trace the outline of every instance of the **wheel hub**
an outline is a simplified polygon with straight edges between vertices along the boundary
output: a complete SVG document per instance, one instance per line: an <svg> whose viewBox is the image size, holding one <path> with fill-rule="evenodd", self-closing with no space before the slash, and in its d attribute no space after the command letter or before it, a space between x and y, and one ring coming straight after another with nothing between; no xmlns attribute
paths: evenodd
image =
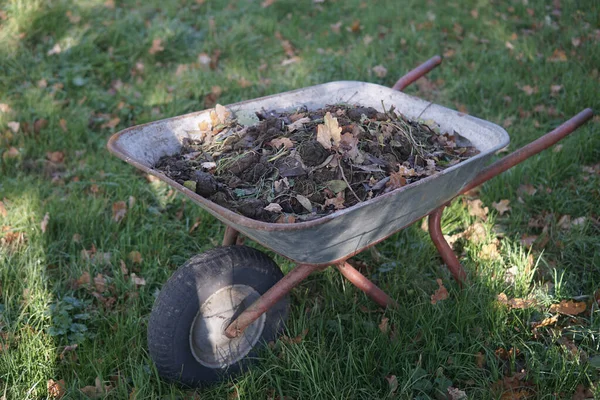
<svg viewBox="0 0 600 400"><path fill-rule="evenodd" d="M264 314L247 328L240 336L232 339L228 338L224 332L231 321L242 311L260 297L259 293L250 286L235 284L220 289L211 295L202 305L192 324L190 332L190 345L193 355L200 364L212 368L225 368L238 362L250 352L261 336L265 325L266 315Z"/></svg>

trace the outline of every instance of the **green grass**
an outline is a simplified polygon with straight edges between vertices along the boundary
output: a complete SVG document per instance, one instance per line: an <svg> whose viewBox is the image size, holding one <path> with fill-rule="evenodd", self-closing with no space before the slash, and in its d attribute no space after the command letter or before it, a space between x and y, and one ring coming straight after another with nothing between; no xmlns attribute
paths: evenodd
<svg viewBox="0 0 600 400"><path fill-rule="evenodd" d="M462 2L424 1L278 1L266 8L252 1L116 1L113 9L100 0L8 0L1 3L0 36L0 102L11 108L0 114L0 197L7 211L0 218L0 356L0 395L8 399L47 398L47 380L65 380L66 398L83 398L80 388L94 386L96 378L114 388L105 398L194 398L194 392L160 381L146 351L145 327L156 293L176 268L190 257L218 245L225 229L217 221L162 184L152 183L104 149L109 135L122 128L202 109L214 85L222 88L218 103L225 104L338 79L358 80L392 85L401 74L437 53L450 55L429 77L434 86L414 85L407 92L506 126L514 149L536 138L587 106L600 110L600 3L596 1L562 1L560 12L554 12L553 2L472 0ZM592 298L600 286L600 175L581 170L600 162L600 123L597 118L563 141L561 151L547 151L483 185L479 198L490 208L483 244L461 239L456 245L471 281L461 292L451 279L425 232L416 224L361 255L375 281L401 304L399 310L381 313L370 300L332 269L314 275L292 292L292 308L287 328L291 337L309 329L301 344L276 343L246 375L196 392L202 399L445 398L449 386L465 391L470 399L496 399L503 394L493 383L523 371L531 399L571 398L578 386L591 389L600 398L599 368L587 360L600 357L600 313ZM587 302L587 311L574 318L561 316L555 326L533 330L530 324L550 316L549 304L572 298ZM459 234L476 221L460 198L444 213L444 234ZM530 251L519 243L522 235L540 235L542 229L527 226L530 219L540 217L546 221L548 241L544 248ZM509 297L537 298L538 308L508 310L495 300L502 291ZM84 271L107 278L105 293L94 296L94 281L87 287L75 283ZM121 223L112 222L112 204L136 198ZM440 277L451 294L448 299L432 306L430 299ZM275 32L291 42L300 61L281 66L287 56ZM500 258L491 261L481 257L481 246L492 243L498 234ZM216 70L197 64L198 54L221 52ZM582 225L563 230L557 223L563 215L586 218ZM147 284L137 287L121 273L121 260ZM511 210L501 217L492 207L493 201L509 199ZM46 152L64 151L65 164L51 165ZM533 197L517 192L522 183L539 188ZM384 315L395 334L383 334L378 327ZM149 55L153 39L162 38L163 51ZM140 251L144 261L137 265L127 257L131 251ZM389 73L379 79L371 68L381 63ZM392 394L385 376L395 375L399 386ZM549 61L556 49L564 51L565 61ZM8 136L10 121L21 122L20 131ZM20 233L25 241L19 246L6 244ZM287 272L291 263L275 255L277 263ZM50 214L45 234L40 230L44 214ZM508 269L517 272L513 282L504 280ZM91 262L81 251L97 249ZM188 232L198 217L202 223L192 234ZM78 349L61 354L67 345L76 343ZM19 151L17 158L8 157L11 146ZM339 35L329 26L342 21ZM360 32L346 30L359 20ZM501 357L500 348L513 351L509 357ZM529 96L522 88L528 85L536 90ZM115 128L103 124L119 117ZM62 51L48 56L57 43ZM563 86L553 94L551 85Z"/></svg>

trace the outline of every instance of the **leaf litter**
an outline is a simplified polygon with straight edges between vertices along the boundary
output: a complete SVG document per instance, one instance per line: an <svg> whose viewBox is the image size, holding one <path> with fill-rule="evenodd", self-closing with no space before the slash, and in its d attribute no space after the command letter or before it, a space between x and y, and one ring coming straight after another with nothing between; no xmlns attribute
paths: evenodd
<svg viewBox="0 0 600 400"><path fill-rule="evenodd" d="M184 139L179 153L161 158L154 168L187 188L219 205L250 218L261 221L287 223L313 220L408 185L476 155L479 151L457 133L442 133L434 121L412 121L395 111L393 106L381 113L374 108L357 105L336 104L313 110L302 107L293 111L284 112L262 110L252 115L235 115L225 107L218 104L210 112L210 121L201 122L191 138ZM125 216L122 207L113 207L113 218L117 223Z"/></svg>

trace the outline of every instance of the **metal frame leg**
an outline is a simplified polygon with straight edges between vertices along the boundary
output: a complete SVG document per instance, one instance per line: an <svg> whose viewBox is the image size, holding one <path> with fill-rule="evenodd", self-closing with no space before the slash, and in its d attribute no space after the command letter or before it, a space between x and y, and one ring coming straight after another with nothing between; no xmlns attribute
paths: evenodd
<svg viewBox="0 0 600 400"><path fill-rule="evenodd" d="M344 262L337 265L338 270L342 273L342 275L358 288L361 290L377 303L384 308L389 307L397 308L398 306L397 302L390 297L382 290L348 263Z"/></svg>
<svg viewBox="0 0 600 400"><path fill-rule="evenodd" d="M226 226L226 227L222 243L222 246L228 246L236 244L239 234L239 232L229 226Z"/></svg>
<svg viewBox="0 0 600 400"><path fill-rule="evenodd" d="M429 215L429 232L432 240L440 255L461 288L466 281L467 276L465 271L451 247L446 240L443 235L441 227L441 219L445 206L441 206Z"/></svg>

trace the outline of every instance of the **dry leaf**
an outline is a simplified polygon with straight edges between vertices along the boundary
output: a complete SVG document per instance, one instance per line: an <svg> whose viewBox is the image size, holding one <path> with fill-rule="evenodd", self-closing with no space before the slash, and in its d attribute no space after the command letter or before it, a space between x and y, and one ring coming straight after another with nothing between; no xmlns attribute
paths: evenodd
<svg viewBox="0 0 600 400"><path fill-rule="evenodd" d="M442 279L437 278L436 281L439 287L435 292L435 293L431 295L431 304L435 304L440 301L442 301L448 298L448 292L446 288L444 287Z"/></svg>
<svg viewBox="0 0 600 400"><path fill-rule="evenodd" d="M127 210L127 206L125 202L123 201L119 201L112 204L112 212L113 216L112 217L113 221L118 223L119 222L125 217Z"/></svg>
<svg viewBox="0 0 600 400"><path fill-rule="evenodd" d="M477 367L480 368L484 368L484 367L486 363L485 355L480 352L479 352L475 354L476 362Z"/></svg>
<svg viewBox="0 0 600 400"><path fill-rule="evenodd" d="M525 92L527 95L531 95L538 92L538 91L537 87L533 87L529 85L524 85L526 86L521 87L521 90Z"/></svg>
<svg viewBox="0 0 600 400"><path fill-rule="evenodd" d="M144 278L142 277L138 277L135 273L131 273L130 278L133 283L137 286L141 286L146 285L146 282Z"/></svg>
<svg viewBox="0 0 600 400"><path fill-rule="evenodd" d="M553 316L545 319L539 322L535 322L531 324L532 328L536 329L538 328L550 326L556 324L558 321L558 314L557 314Z"/></svg>
<svg viewBox="0 0 600 400"><path fill-rule="evenodd" d="M114 0L107 0L104 2L104 6L109 9L114 9L115 7L115 5Z"/></svg>
<svg viewBox="0 0 600 400"><path fill-rule="evenodd" d="M281 138L277 138L270 141L270 145L277 149L283 146L287 149L290 149L294 147L294 145L290 138L284 137L279 137Z"/></svg>
<svg viewBox="0 0 600 400"><path fill-rule="evenodd" d="M122 273L124 276L128 275L129 272L127 267L126 266L125 262L121 259L120 262L120 269Z"/></svg>
<svg viewBox="0 0 600 400"><path fill-rule="evenodd" d="M386 381L387 380L390 391L392 394L396 392L398 388L398 381L396 376L394 375L390 375L385 377Z"/></svg>
<svg viewBox="0 0 600 400"><path fill-rule="evenodd" d="M500 254L498 250L497 246L495 243L491 243L483 246L479 254L481 258L489 260L493 260L500 259Z"/></svg>
<svg viewBox="0 0 600 400"><path fill-rule="evenodd" d="M448 400L463 400L468 398L467 394L463 391L458 389L451 386L447 388L448 394Z"/></svg>
<svg viewBox="0 0 600 400"><path fill-rule="evenodd" d="M47 388L48 394L51 398L55 399L59 399L63 397L65 395L66 391L65 385L65 381L62 379L58 381L54 381L53 379L49 379L47 382Z"/></svg>
<svg viewBox="0 0 600 400"><path fill-rule="evenodd" d="M295 196L297 200L304 208L310 212L312 212L312 205L310 200L304 196L298 194Z"/></svg>
<svg viewBox="0 0 600 400"><path fill-rule="evenodd" d="M382 65L378 65L372 68L372 69L376 76L380 78L384 78L387 74L387 69Z"/></svg>
<svg viewBox="0 0 600 400"><path fill-rule="evenodd" d="M385 317L382 317L381 322L379 325L379 329L383 334L387 334L388 330L389 318Z"/></svg>
<svg viewBox="0 0 600 400"><path fill-rule="evenodd" d="M192 226L189 231L190 234L195 230L201 225L202 219L199 217L198 217Z"/></svg>
<svg viewBox="0 0 600 400"><path fill-rule="evenodd" d="M3 159L13 159L19 157L20 153L18 149L16 147L12 147L12 145L8 150L3 153Z"/></svg>
<svg viewBox="0 0 600 400"><path fill-rule="evenodd" d="M303 127L304 124L311 122L311 119L308 117L303 117L299 119L288 125L287 126L288 129L290 133L291 133Z"/></svg>
<svg viewBox="0 0 600 400"><path fill-rule="evenodd" d="M61 118L59 121L59 125L64 133L66 133L68 132L67 125L67 121L65 119Z"/></svg>
<svg viewBox="0 0 600 400"><path fill-rule="evenodd" d="M114 129L120 122L120 118L116 117L115 117L104 123L99 127L102 129L108 128L110 129Z"/></svg>
<svg viewBox="0 0 600 400"><path fill-rule="evenodd" d="M333 141L333 146L337 147L341 140L341 129L336 118L331 116L331 112L327 112L324 118L324 124L319 124L317 127L317 140L324 148L328 149L332 149L332 143Z"/></svg>
<svg viewBox="0 0 600 400"><path fill-rule="evenodd" d="M265 207L264 208L265 210L271 212L278 213L282 212L282 207L277 203L270 203Z"/></svg>
<svg viewBox="0 0 600 400"><path fill-rule="evenodd" d="M528 196L533 196L537 191L537 190L533 185L527 184L528 185L523 184L521 185L520 185L517 191L519 193L524 193L530 195Z"/></svg>
<svg viewBox="0 0 600 400"><path fill-rule="evenodd" d="M65 156L63 152L59 151L54 151L56 152L47 152L46 154L46 158L50 161L57 164L62 164L64 161Z"/></svg>
<svg viewBox="0 0 600 400"><path fill-rule="evenodd" d="M552 94L556 94L560 92L562 90L563 86L564 85L551 85L551 92Z"/></svg>
<svg viewBox="0 0 600 400"><path fill-rule="evenodd" d="M42 233L45 233L49 222L50 217L48 211L43 218L43 219L41 222L40 226Z"/></svg>
<svg viewBox="0 0 600 400"><path fill-rule="evenodd" d="M220 123L225 124L231 116L232 114L226 107L219 104L215 104L215 111Z"/></svg>
<svg viewBox="0 0 600 400"><path fill-rule="evenodd" d="M555 313L559 313L569 315L578 315L586 310L586 303L582 302L578 302L564 300L557 304L552 304L550 307L550 312Z"/></svg>
<svg viewBox="0 0 600 400"><path fill-rule="evenodd" d="M138 251L131 251L128 255L128 259L132 262L136 264L141 264L143 260L143 259L140 252Z"/></svg>
<svg viewBox="0 0 600 400"><path fill-rule="evenodd" d="M102 274L98 273L94 278L94 285L96 290L101 293L105 291L106 287L106 279Z"/></svg>
<svg viewBox="0 0 600 400"><path fill-rule="evenodd" d="M559 219L558 224L558 226L562 229L566 230L570 229L571 225L571 219L570 215L564 215Z"/></svg>
<svg viewBox="0 0 600 400"><path fill-rule="evenodd" d="M406 179L402 173L400 172L393 172L390 174L390 178L389 180L386 184L386 186L392 189L396 189L402 187L406 185Z"/></svg>
<svg viewBox="0 0 600 400"><path fill-rule="evenodd" d="M301 334L293 338L289 338L289 337L285 335L281 336L281 341L288 344L300 344L308 332L308 328L307 328L303 330Z"/></svg>
<svg viewBox="0 0 600 400"><path fill-rule="evenodd" d="M0 201L0 215L4 218L6 218L8 214L3 201Z"/></svg>
<svg viewBox="0 0 600 400"><path fill-rule="evenodd" d="M510 201L508 199L504 199L497 202L493 202L492 205L499 213L501 215L502 215L511 209L509 206Z"/></svg>
<svg viewBox="0 0 600 400"><path fill-rule="evenodd" d="M525 235L525 234L521 237L520 241L521 245L525 246L526 247L531 247L538 238L538 236L536 235Z"/></svg>
<svg viewBox="0 0 600 400"><path fill-rule="evenodd" d="M148 51L149 54L153 55L164 50L164 48L162 45L162 39L158 38L153 40L151 48Z"/></svg>
<svg viewBox="0 0 600 400"><path fill-rule="evenodd" d="M277 0L265 0L261 3L261 7L263 8L266 8L272 5Z"/></svg>
<svg viewBox="0 0 600 400"><path fill-rule="evenodd" d="M342 151L343 149L344 154L348 156L354 163L358 164L362 164L365 159L361 152L359 151L358 146L359 141L357 137L350 133L346 133L341 136L340 146L339 146Z"/></svg>
<svg viewBox="0 0 600 400"><path fill-rule="evenodd" d="M20 123L15 121L11 121L7 123L8 128L15 134L18 133L18 132L20 128Z"/></svg>
<svg viewBox="0 0 600 400"><path fill-rule="evenodd" d="M76 282L78 286L82 286L90 284L91 280L91 278L90 273L86 271L76 280Z"/></svg>
<svg viewBox="0 0 600 400"><path fill-rule="evenodd" d="M326 199L324 203L324 208L330 205L333 205L336 210L339 210L345 208L344 204L345 200L344 196L344 192L340 192L335 196L337 197Z"/></svg>
<svg viewBox="0 0 600 400"><path fill-rule="evenodd" d="M555 49L553 53L548 59L548 61L555 62L564 62L568 61L567 55L566 54L564 50L559 49Z"/></svg>
<svg viewBox="0 0 600 400"><path fill-rule="evenodd" d="M483 203L480 199L477 199L473 200L468 200L467 203L468 207L469 215L477 217L485 221L487 219L487 215L489 211L488 207L483 207Z"/></svg>
<svg viewBox="0 0 600 400"><path fill-rule="evenodd" d="M586 388L583 384L579 384L581 385L578 385L572 397L572 400L593 400L594 398L594 394L590 388Z"/></svg>
<svg viewBox="0 0 600 400"><path fill-rule="evenodd" d="M537 305L537 302L534 300L528 300L519 298L509 299L507 298L506 294L502 293L497 296L497 300L501 303L508 306L513 309L524 309L532 307Z"/></svg>

